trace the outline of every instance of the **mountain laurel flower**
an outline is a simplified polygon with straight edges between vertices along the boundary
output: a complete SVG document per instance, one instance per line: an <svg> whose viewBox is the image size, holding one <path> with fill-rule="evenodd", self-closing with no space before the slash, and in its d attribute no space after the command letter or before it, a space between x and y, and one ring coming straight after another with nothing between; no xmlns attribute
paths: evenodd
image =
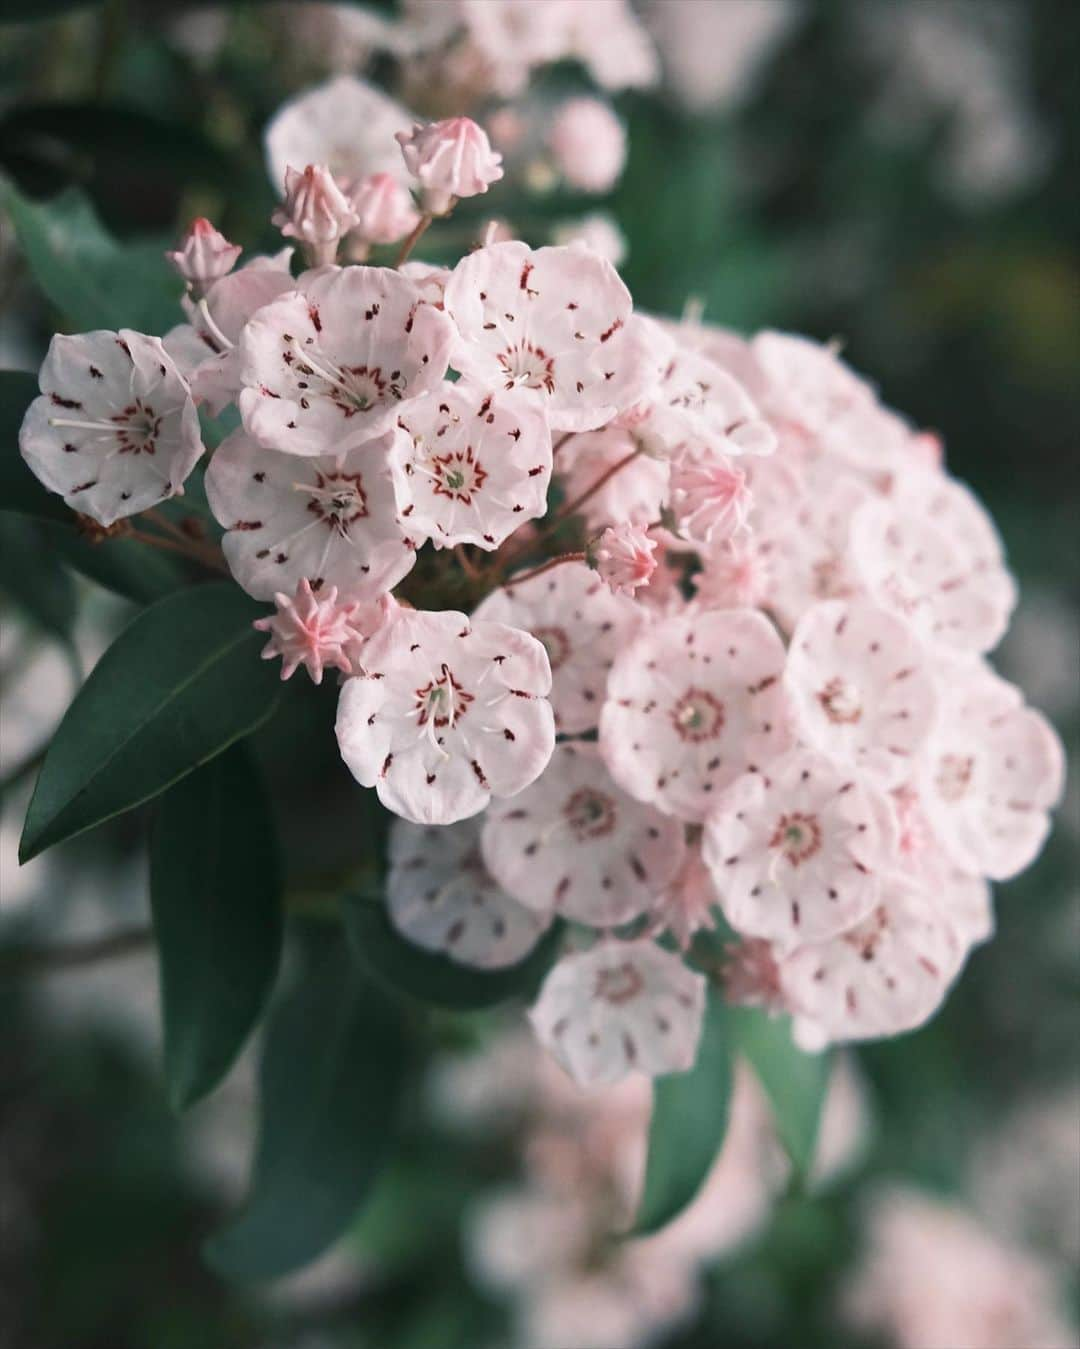
<svg viewBox="0 0 1080 1349"><path fill-rule="evenodd" d="M621 524L607 527L590 551L592 564L600 577L613 593L632 596L639 587L648 584L657 566L656 552L657 544L643 529L631 524Z"/></svg>
<svg viewBox="0 0 1080 1349"><path fill-rule="evenodd" d="M697 450L686 448L671 463L669 490L669 505L677 532L695 542L707 545L727 539L745 528L750 505L750 495L746 474L725 456L709 449Z"/></svg>
<svg viewBox="0 0 1080 1349"><path fill-rule="evenodd" d="M274 616L258 620L253 625L257 630L269 633L270 638L262 652L262 659L282 658L281 679L288 680L299 666L303 664L316 686L322 682L324 669L335 668L348 675L353 670L348 650L362 634L351 620L359 607L356 603L338 604L336 588L332 586L316 595L306 578L299 583L294 596L279 592L274 597L277 611Z"/></svg>
<svg viewBox="0 0 1080 1349"><path fill-rule="evenodd" d="M213 283L231 272L242 251L241 246L230 243L206 218L200 217L193 221L176 250L166 252L165 257L197 296L201 295Z"/></svg>
<svg viewBox="0 0 1080 1349"><path fill-rule="evenodd" d="M70 336L54 335L38 379L42 393L30 405L20 429L19 442L22 457L45 487L63 497L67 506L104 527L151 508L179 493L203 451L198 415L189 387L159 339L122 328L117 332L102 330Z"/></svg>
<svg viewBox="0 0 1080 1349"><path fill-rule="evenodd" d="M309 164L301 172L291 167L286 172L285 201L272 213L272 223L279 227L284 236L297 239L301 243L310 264L315 267L334 262L340 241L358 224L358 214L351 201L325 165Z"/></svg>
<svg viewBox="0 0 1080 1349"><path fill-rule="evenodd" d="M544 646L528 634L495 622L471 621L462 613L402 610L373 637L364 650L360 673L346 683L340 696L336 729L344 763L362 785L375 788L384 806L405 818L421 824L450 824L480 813L493 797L513 796L534 781L546 767L555 745L554 721L547 697L552 680Z"/></svg>
<svg viewBox="0 0 1080 1349"><path fill-rule="evenodd" d="M362 246L374 244L392 244L404 238L415 228L420 218L408 189L389 173L378 173L366 177L353 187L349 194L352 206L357 216L357 223L349 238L350 247L355 242Z"/></svg>
<svg viewBox="0 0 1080 1349"><path fill-rule="evenodd" d="M584 192L599 194L608 192L615 184L624 167L626 156L626 135L621 122L608 105L595 98L579 97L568 100L556 112L548 137L548 144L560 173L569 185Z"/></svg>
<svg viewBox="0 0 1080 1349"><path fill-rule="evenodd" d="M410 132L398 132L396 138L401 147L406 167L420 185L423 208L432 215L443 215L451 210L456 199L486 193L490 185L503 177L502 156L492 149L487 133L469 117L456 117L425 125L415 124Z"/></svg>

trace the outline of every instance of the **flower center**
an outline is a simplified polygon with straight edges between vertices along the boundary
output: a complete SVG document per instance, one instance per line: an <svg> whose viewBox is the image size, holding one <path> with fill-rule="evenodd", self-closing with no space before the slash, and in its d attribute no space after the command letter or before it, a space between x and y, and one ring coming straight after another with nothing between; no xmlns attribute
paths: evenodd
<svg viewBox="0 0 1080 1349"><path fill-rule="evenodd" d="M310 498L306 509L313 514L330 529L343 537L347 537L352 523L368 516L367 499L363 486L362 473L349 474L317 470L315 483L298 483L294 485L296 489L307 494Z"/></svg>
<svg viewBox="0 0 1080 1349"><path fill-rule="evenodd" d="M951 803L961 800L970 791L974 773L974 760L972 756L946 754L941 757L938 763L935 781L938 792L942 799Z"/></svg>
<svg viewBox="0 0 1080 1349"><path fill-rule="evenodd" d="M341 410L346 419L391 399L401 399L403 391L400 382L400 371L394 370L387 379L380 366L339 366L323 352L317 352L310 346L302 346L292 334L284 334L283 361L297 377L297 400L305 411L309 404L307 393L311 379L320 380L328 386L326 393L332 403Z"/></svg>
<svg viewBox="0 0 1080 1349"><path fill-rule="evenodd" d="M460 501L465 505L472 505L473 494L481 490L488 474L474 454L470 445L464 450L452 451L442 456L433 456L430 461L434 494Z"/></svg>
<svg viewBox="0 0 1080 1349"><path fill-rule="evenodd" d="M793 867L797 867L817 853L821 847L822 837L821 827L816 817L796 812L782 815L778 822L769 846L779 851Z"/></svg>
<svg viewBox="0 0 1080 1349"><path fill-rule="evenodd" d="M549 394L554 393L554 361L540 348L528 342L516 343L499 354L498 359L506 374L506 388L510 389L519 386L535 389L542 389Z"/></svg>
<svg viewBox="0 0 1080 1349"><path fill-rule="evenodd" d="M644 979L637 967L627 961L620 965L598 971L592 997L617 1006L632 1000L640 994L644 988Z"/></svg>
<svg viewBox="0 0 1080 1349"><path fill-rule="evenodd" d="M138 399L120 412L112 415L106 420L88 420L65 418L49 418L50 425L69 428L103 432L115 437L118 453L147 454L152 456L156 450L161 427L162 418L155 413L153 408Z"/></svg>
<svg viewBox="0 0 1080 1349"><path fill-rule="evenodd" d="M609 796L588 788L582 788L572 794L564 808L564 814L575 837L579 840L602 837L612 832L616 823L615 803Z"/></svg>
<svg viewBox="0 0 1080 1349"><path fill-rule="evenodd" d="M690 687L672 708L671 719L676 731L682 740L697 743L714 738L721 733L725 722L724 705L708 691Z"/></svg>
<svg viewBox="0 0 1080 1349"><path fill-rule="evenodd" d="M829 680L818 692L816 696L828 720L834 724L855 724L861 719L862 707L858 689L838 676Z"/></svg>
<svg viewBox="0 0 1080 1349"><path fill-rule="evenodd" d="M532 628L532 635L543 644L548 656L550 667L553 673L562 666L570 655L571 645L565 630L556 627Z"/></svg>
<svg viewBox="0 0 1080 1349"><path fill-rule="evenodd" d="M454 725L463 716L474 699L474 695L468 692L458 683L447 665L443 663L439 678L416 690L418 722L420 726L429 726L440 729Z"/></svg>

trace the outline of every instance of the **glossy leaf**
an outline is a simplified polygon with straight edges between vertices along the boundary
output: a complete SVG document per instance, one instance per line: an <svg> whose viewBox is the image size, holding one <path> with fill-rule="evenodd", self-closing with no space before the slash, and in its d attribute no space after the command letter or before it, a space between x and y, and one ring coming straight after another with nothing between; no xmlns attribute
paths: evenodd
<svg viewBox="0 0 1080 1349"><path fill-rule="evenodd" d="M161 244L120 244L107 234L85 197L72 189L45 203L32 202L9 183L0 183L0 203L10 214L17 236L38 285L74 330L130 328L152 334L165 332L182 318L179 302L182 284L164 260Z"/></svg>
<svg viewBox="0 0 1080 1349"><path fill-rule="evenodd" d="M183 1109L214 1088L223 1077L261 1016L278 968L282 937L281 870L274 817L260 777L245 746L237 744L169 789L162 799L153 831L150 862L150 894L161 975L165 1078L173 1108Z"/></svg>
<svg viewBox="0 0 1080 1349"><path fill-rule="evenodd" d="M733 1080L731 1033L728 1008L714 991L709 994L697 1059L692 1070L655 1079L645 1184L635 1229L636 1234L653 1233L676 1217L695 1198L721 1150L728 1127Z"/></svg>
<svg viewBox="0 0 1080 1349"><path fill-rule="evenodd" d="M389 920L383 902L371 898L351 896L344 901L346 926L351 947L358 961L387 985L423 1003L464 1012L490 1007L513 998L531 999L554 959L561 937L561 924L556 923L528 956L513 966L498 970L473 969L414 945L399 934Z"/></svg>
<svg viewBox="0 0 1080 1349"><path fill-rule="evenodd" d="M23 861L151 798L255 728L272 713L280 689L276 671L258 658L262 639L250 626L259 609L231 583L189 588L156 603L136 617L100 660L68 709L48 749L29 808L19 851Z"/></svg>
<svg viewBox="0 0 1080 1349"><path fill-rule="evenodd" d="M228 1278L246 1281L274 1279L301 1267L320 1255L350 1224L382 1170L394 1134L407 1062L407 1047L399 1010L349 959L343 943L335 941L309 964L271 1015L261 1070L260 1128L248 1207L206 1246L206 1256L215 1269Z"/></svg>
<svg viewBox="0 0 1080 1349"><path fill-rule="evenodd" d="M739 1008L730 1010L736 1048L749 1062L769 1098L778 1135L798 1174L805 1177L812 1166L829 1075L830 1059L828 1054L808 1054L799 1049L792 1040L790 1018L772 1017L757 1009Z"/></svg>

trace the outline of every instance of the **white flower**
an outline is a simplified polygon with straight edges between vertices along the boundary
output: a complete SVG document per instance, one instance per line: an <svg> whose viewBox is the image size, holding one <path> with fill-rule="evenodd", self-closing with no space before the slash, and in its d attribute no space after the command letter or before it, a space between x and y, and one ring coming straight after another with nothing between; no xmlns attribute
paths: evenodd
<svg viewBox="0 0 1080 1349"><path fill-rule="evenodd" d="M471 623L462 613L403 610L366 644L361 675L347 681L340 696L336 729L342 756L355 777L365 786L375 786L383 806L416 823L449 824L481 812L493 796L512 796L533 781L544 769L554 748L554 725L549 701L550 671L542 644L523 632L492 622Z"/></svg>
<svg viewBox="0 0 1080 1349"><path fill-rule="evenodd" d="M590 1087L615 1083L634 1070L653 1076L689 1070L695 1060L705 1003L705 978L687 968L678 957L645 940L632 942L602 941L588 951L563 958L549 973L529 1017L538 1038L577 1083Z"/></svg>
<svg viewBox="0 0 1080 1349"><path fill-rule="evenodd" d="M556 749L546 770L531 786L508 801L495 804L488 811L482 838L484 859L495 878L518 901L539 912L555 912L599 928L612 928L651 910L657 898L674 879L683 861L684 845L682 825L630 797L613 783L594 746L563 744Z"/></svg>
<svg viewBox="0 0 1080 1349"><path fill-rule="evenodd" d="M203 451L197 412L187 384L159 339L121 328L53 338L38 378L42 394L30 404L20 431L19 448L29 467L48 489L63 496L67 506L105 526L148 509L177 494Z"/></svg>
<svg viewBox="0 0 1080 1349"><path fill-rule="evenodd" d="M739 933L766 938L788 948L834 936L862 920L878 904L882 877L893 863L896 841L888 805L878 791L820 755L796 750L757 772L747 772L719 796L705 828L703 851L727 919Z"/></svg>
<svg viewBox="0 0 1080 1349"><path fill-rule="evenodd" d="M579 218L561 221L552 232L552 242L557 245L576 245L591 250L617 267L624 261L628 252L628 240L612 216L604 212L591 212Z"/></svg>
<svg viewBox="0 0 1080 1349"><path fill-rule="evenodd" d="M413 284L390 269L356 266L344 268L327 267L300 277L295 291L262 308L245 327L240 344L241 377L244 387L238 401L247 431L265 447L297 455L341 454L363 444L394 424L404 401L440 386L446 371L453 329L445 316L423 300Z"/></svg>
<svg viewBox="0 0 1080 1349"><path fill-rule="evenodd" d="M790 743L786 702L780 683L785 654L779 637L763 615L748 609L671 616L649 624L613 664L600 725L600 746L615 779L629 793L687 821L701 821L708 815L716 795L751 765L763 766Z"/></svg>
<svg viewBox="0 0 1080 1349"><path fill-rule="evenodd" d="M526 630L543 644L548 656L552 675L551 698L558 732L575 735L596 728L604 700L607 675L616 654L637 630L641 617L638 607L626 597L614 595L584 563L571 563L490 594L475 611L474 618L503 623Z"/></svg>
<svg viewBox="0 0 1080 1349"><path fill-rule="evenodd" d="M485 131L469 117L455 117L426 125L415 124L409 132L398 132L396 138L401 147L405 164L410 173L420 184L423 204L426 210L437 215L446 214L457 199L486 193L489 186L502 178L501 155L493 151Z"/></svg>
<svg viewBox="0 0 1080 1349"><path fill-rule="evenodd" d="M387 907L394 926L409 940L426 949L443 954L464 965L493 969L513 965L525 957L551 923L551 917L519 904L502 890L486 869L480 851L480 823L476 818L445 826L425 826L397 819L390 834L390 866L386 886Z"/></svg>
<svg viewBox="0 0 1080 1349"><path fill-rule="evenodd" d="M965 662L945 666L941 690L942 704L938 727L923 756L919 785L920 803L933 832L957 866L1001 881L1023 870L1037 856L1049 829L1048 811L1060 800L1064 781L1064 752L1057 734L1040 713L1024 705L1021 692L993 674L981 661Z"/></svg>
<svg viewBox="0 0 1080 1349"><path fill-rule="evenodd" d="M408 179L393 137L410 126L412 115L374 86L349 75L341 75L282 104L264 132L269 173L278 191L284 193L287 169L291 165L326 164L339 181L351 186L373 173L388 172L404 183Z"/></svg>
<svg viewBox="0 0 1080 1349"><path fill-rule="evenodd" d="M455 384L447 383L402 407L398 420L399 434L392 459L400 513L410 531L432 540L438 548L467 542L488 550L495 549L522 524L545 514L552 465L551 438L542 408L533 396L517 390L488 392L463 379Z"/></svg>
<svg viewBox="0 0 1080 1349"><path fill-rule="evenodd" d="M461 336L454 355L454 366L488 388L526 387L541 394L553 430L584 430L599 426L640 398L648 386L653 367L640 327L631 321L632 304L629 293L609 263L589 251L573 247L549 247L533 250L519 242L506 242L479 249L458 263L445 289L445 305Z"/></svg>
<svg viewBox="0 0 1080 1349"><path fill-rule="evenodd" d="M343 600L373 600L396 585L415 564L415 545L399 521L389 459L393 431L339 455L300 457L264 449L241 429L228 436L215 453L206 474L207 499L216 518L226 531L223 546L230 568L240 585L257 599L269 599L280 590L290 591L305 578L317 594L324 585L335 587Z"/></svg>
<svg viewBox="0 0 1080 1349"><path fill-rule="evenodd" d="M918 752L934 728L937 706L936 688L924 648L904 621L866 601L831 601L813 606L804 614L793 634L784 679L794 711L796 728L804 741L840 763L858 768L886 787L898 785L913 776Z"/></svg>

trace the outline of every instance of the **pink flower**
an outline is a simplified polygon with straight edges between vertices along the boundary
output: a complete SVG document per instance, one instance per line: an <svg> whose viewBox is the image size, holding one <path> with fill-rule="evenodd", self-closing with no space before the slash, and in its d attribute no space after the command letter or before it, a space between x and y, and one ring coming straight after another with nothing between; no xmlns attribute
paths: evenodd
<svg viewBox="0 0 1080 1349"><path fill-rule="evenodd" d="M23 459L48 490L62 495L67 506L106 527L181 493L183 485L203 451L198 415L187 384L159 339L125 329L115 332L104 330L70 336L54 335L39 375L40 396L31 403L20 429L19 444Z"/></svg>
<svg viewBox="0 0 1080 1349"><path fill-rule="evenodd" d="M578 734L596 728L603 703L608 672L616 654L635 633L642 617L639 608L627 596L615 595L585 563L566 563L546 573L491 593L476 610L473 618L495 621L528 631L545 646L552 673L551 701L554 709L556 729L563 734Z"/></svg>
<svg viewBox="0 0 1080 1349"><path fill-rule="evenodd" d="M445 315L426 302L412 282L388 268L355 266L344 268L329 267L306 273L295 284L295 290L258 311L245 328L240 341L239 360L243 388L239 396L240 410L248 433L266 447L297 455L343 454L369 441L394 425L407 400L441 386L447 367L454 328Z"/></svg>
<svg viewBox="0 0 1080 1349"><path fill-rule="evenodd" d="M281 680L287 680L300 665L304 665L314 683L320 685L325 669L335 668L347 674L352 672L352 664L348 654L349 647L364 636L352 620L358 609L357 603L338 605L336 588L332 586L316 596L307 579L302 579L293 597L279 591L274 597L277 611L274 616L256 621L253 626L258 630L270 633L270 639L262 651L263 659L282 658Z"/></svg>
<svg viewBox="0 0 1080 1349"><path fill-rule="evenodd" d="M605 424L618 412L639 400L650 384L655 367L640 323L632 319L632 299L612 266L594 253L574 247L549 247L533 250L517 241L483 247L460 261L445 289L445 308L457 326L459 338L453 365L484 387L534 389L544 404L552 430L586 430Z"/></svg>
<svg viewBox="0 0 1080 1349"><path fill-rule="evenodd" d="M936 731L923 755L918 783L920 805L936 837L957 866L995 880L1007 880L1028 866L1038 853L1049 829L1048 811L1059 801L1064 786L1064 752L1059 738L1042 714L1024 705L1021 692L996 676L982 661L946 666L941 683L941 713Z"/></svg>
<svg viewBox="0 0 1080 1349"><path fill-rule="evenodd" d="M650 910L657 895L673 880L683 860L683 826L630 797L614 784L593 745L561 744L555 751L547 768L537 781L513 798L489 808L481 841L486 865L507 892L523 904L541 913L558 913L599 928L612 928Z"/></svg>
<svg viewBox="0 0 1080 1349"><path fill-rule="evenodd" d="M545 514L552 461L550 433L541 407L529 393L517 390L489 391L462 380L440 387L402 407L397 422L399 430L392 459L398 503L403 521L412 533L431 539L437 548L468 542L486 550L494 550L522 524Z"/></svg>
<svg viewBox="0 0 1080 1349"><path fill-rule="evenodd" d="M417 823L447 825L481 812L493 797L512 796L540 776L554 748L554 725L549 701L550 672L543 646L527 634L491 621L471 623L463 613L402 610L373 637L363 652L360 674L344 684L339 701L336 732L343 759L362 786L375 787L384 807Z"/></svg>
<svg viewBox="0 0 1080 1349"><path fill-rule="evenodd" d="M486 133L476 122L466 117L456 117L427 125L415 124L410 132L398 132L396 138L401 147L407 169L420 184L425 209L435 215L446 214L452 207L455 199L486 193L489 185L502 178L501 155L493 151Z"/></svg>
<svg viewBox="0 0 1080 1349"><path fill-rule="evenodd" d="M657 565L657 559L653 556L658 544L641 529L631 524L609 526L604 530L592 552L595 568L603 581L616 594L633 595L639 586L647 585Z"/></svg>
<svg viewBox="0 0 1080 1349"><path fill-rule="evenodd" d="M200 217L193 221L176 251L167 251L165 257L194 291L200 295L213 283L231 271L242 251L241 246L231 244L213 225L208 219Z"/></svg>
<svg viewBox="0 0 1080 1349"><path fill-rule="evenodd" d="M773 584L768 554L754 537L728 540L705 554L702 569L693 578L696 602L704 608L723 608L762 607L768 599Z"/></svg>
<svg viewBox="0 0 1080 1349"><path fill-rule="evenodd" d="M837 600L815 605L804 614L793 634L784 679L801 739L838 762L861 770L885 787L897 786L914 774L917 756L934 727L938 702L930 663L923 646L904 621L868 602Z"/></svg>
<svg viewBox="0 0 1080 1349"><path fill-rule="evenodd" d="M362 244L388 244L396 242L410 233L420 220L409 191L389 173L377 173L362 179L350 192L351 203L358 219L351 238L359 238Z"/></svg>
<svg viewBox="0 0 1080 1349"><path fill-rule="evenodd" d="M271 219L286 237L296 238L302 243L312 265L317 266L333 262L341 239L358 224L358 215L352 204L325 165L310 164L301 172L290 167L286 171L285 200L273 213Z"/></svg>
<svg viewBox="0 0 1080 1349"><path fill-rule="evenodd" d="M613 217L603 212L592 212L584 216L565 220L559 223L552 232L552 242L557 245L575 245L586 248L604 258L616 267L622 263L628 253L628 240Z"/></svg>
<svg viewBox="0 0 1080 1349"><path fill-rule="evenodd" d="M566 101L558 110L548 135L548 142L559 170L570 186L589 193L606 193L613 187L623 169L626 156L626 137L622 124L608 105L595 98L580 97Z"/></svg>
<svg viewBox="0 0 1080 1349"><path fill-rule="evenodd" d="M225 439L214 454L206 475L206 494L214 516L226 531L222 544L233 576L250 595L267 600L282 588L309 582L316 594L331 585L343 599L371 602L387 592L407 574L415 562L415 545L399 518L389 459L395 432L390 432L336 456L300 457L263 448L240 428Z"/></svg>
<svg viewBox="0 0 1080 1349"><path fill-rule="evenodd" d="M734 1005L758 1008L770 1014L786 1010L780 983L780 972L773 945L767 940L750 937L725 946L722 973L725 1000Z"/></svg>
<svg viewBox="0 0 1080 1349"><path fill-rule="evenodd" d="M727 919L739 933L765 938L788 949L839 934L865 918L879 902L882 880L892 863L896 840L891 815L882 794L821 756L797 750L757 771L747 772L718 797L705 829L703 849Z"/></svg>
<svg viewBox="0 0 1080 1349"><path fill-rule="evenodd" d="M502 890L486 868L480 852L480 821L475 818L447 826L425 826L397 819L390 834L390 866L386 888L388 912L395 927L408 940L428 950L442 953L461 964L492 970L514 964L524 958L550 924L551 917L518 903Z"/></svg>
<svg viewBox="0 0 1080 1349"><path fill-rule="evenodd" d="M669 503L677 531L697 543L708 544L726 539L744 528L750 505L750 495L745 474L725 456L714 451L686 449L672 461L669 491Z"/></svg>
<svg viewBox="0 0 1080 1349"><path fill-rule="evenodd" d="M699 822L706 818L720 792L752 764L762 767L789 744L786 698L779 683L786 655L780 638L764 616L748 609L669 616L648 624L615 661L608 680L608 697L600 720L600 746L615 780L630 794L686 821Z"/></svg>
<svg viewBox="0 0 1080 1349"><path fill-rule="evenodd" d="M656 903L654 913L655 921L672 935L682 950L688 949L695 934L702 929L711 930L716 927L712 911L717 902L717 894L710 874L702 858L700 846L695 845L686 848L684 861L677 874Z"/></svg>
<svg viewBox="0 0 1080 1349"><path fill-rule="evenodd" d="M679 958L647 940L624 942L603 940L588 951L565 957L549 973L529 1017L538 1038L579 1085L592 1087L616 1083L635 1070L652 1077L688 1069L695 1060L705 1003L705 978L687 968Z"/></svg>

